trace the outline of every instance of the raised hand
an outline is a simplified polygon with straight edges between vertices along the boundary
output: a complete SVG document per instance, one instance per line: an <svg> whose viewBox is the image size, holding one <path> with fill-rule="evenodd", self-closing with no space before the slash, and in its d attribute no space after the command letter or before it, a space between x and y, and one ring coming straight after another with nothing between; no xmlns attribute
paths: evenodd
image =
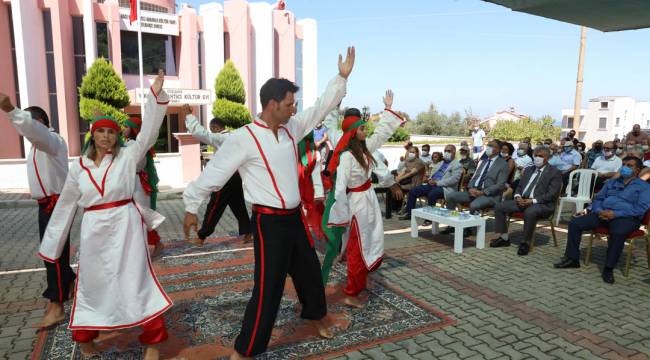
<svg viewBox="0 0 650 360"><path fill-rule="evenodd" d="M348 78L354 66L355 58L355 47L347 47L347 54L344 62L341 54L339 54L339 58L338 62L339 72L340 76L346 79Z"/></svg>
<svg viewBox="0 0 650 360"><path fill-rule="evenodd" d="M182 104L181 113L182 113L186 116L192 114L193 112L191 105L185 104L183 106Z"/></svg>
<svg viewBox="0 0 650 360"><path fill-rule="evenodd" d="M156 77L151 87L155 93L155 94L159 94L163 87L164 81L164 71L160 68L158 74Z"/></svg>
<svg viewBox="0 0 650 360"><path fill-rule="evenodd" d="M394 93L391 91L393 90L388 89L386 92L384 98L383 96L383 101L386 109L391 109L393 103Z"/></svg>
<svg viewBox="0 0 650 360"><path fill-rule="evenodd" d="M9 96L3 93L0 93L0 107L3 111L7 112L11 112L14 108L13 104L12 104L10 99Z"/></svg>

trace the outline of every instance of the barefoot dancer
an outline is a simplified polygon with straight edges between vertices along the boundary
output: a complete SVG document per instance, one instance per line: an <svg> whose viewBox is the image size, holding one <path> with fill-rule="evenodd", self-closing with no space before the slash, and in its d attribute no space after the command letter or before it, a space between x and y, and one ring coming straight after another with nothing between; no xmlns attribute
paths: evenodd
<svg viewBox="0 0 650 360"><path fill-rule="evenodd" d="M382 262L384 246L384 233L382 216L377 197L371 186L371 170L377 164L371 153L380 148L403 122L402 118L391 110L393 99L393 92L388 90L384 98L385 110L372 136L366 140L366 126L357 109L348 109L342 125L343 135L338 142L328 168L335 186L328 199L325 213L329 215L327 227L349 228L346 248L348 271L348 282L343 292L347 295L344 303L357 307L363 306L358 296L366 287L368 273L377 269ZM325 280L332 260L338 251L339 238L328 243L328 251L323 269ZM334 233L342 234L340 230Z"/></svg>
<svg viewBox="0 0 650 360"><path fill-rule="evenodd" d="M62 137L49 128L49 120L45 111L35 106L22 110L16 108L12 105L8 96L0 93L0 108L8 113L11 122L18 132L32 143L32 147L26 159L28 180L31 196L38 201L39 206L38 213L39 237L42 241L50 217L63 187L68 171L68 155L66 143ZM42 328L51 326L65 319L63 304L68 299L75 277L74 273L69 264L70 253L69 246L69 232L64 234L64 240L60 261L53 263L45 262L47 283L47 287L42 296L50 300L43 319L35 326Z"/></svg>
<svg viewBox="0 0 650 360"><path fill-rule="evenodd" d="M260 95L263 112L254 122L233 132L224 143L217 153L221 161L211 161L197 180L189 184L184 193L186 211L184 229L188 237L191 228L196 228L198 221L196 214L200 205L211 192L219 190L238 169L242 177L246 195L253 203L254 252L255 256L254 286L252 295L245 312L241 331L235 342L235 351L231 358L236 359L258 355L266 350L281 300L287 273L291 276L302 306L302 318L312 320L322 337L333 337L323 320L327 312L325 293L320 274L320 265L302 214L299 184L297 142L307 135L341 100L345 93L346 81L353 68L355 55L354 48L348 48L346 62L339 56L339 74L329 83L323 96L317 100L314 106L294 116L296 110L294 94L298 91L298 87L287 79L269 79L261 89Z"/></svg>
<svg viewBox="0 0 650 360"><path fill-rule="evenodd" d="M83 354L91 354L95 352L93 341L98 335L98 330L111 330L142 326L144 330L139 337L140 342L146 345L145 359L158 359L158 351L154 345L168 338L162 314L172 306L172 302L162 289L154 274L147 248L146 228L141 215L132 198L135 188L137 163L154 144L167 108L168 96L162 89L164 78L162 71L155 80L145 101L144 122L134 144L128 147L120 147L119 140L120 127L111 117L98 118L92 125L90 142L86 154L72 164L60 198L44 236L39 256L48 262L55 262L60 258L66 236L71 225L77 206L85 208L81 226L78 277L69 327L74 341L79 342Z"/></svg>
<svg viewBox="0 0 650 360"><path fill-rule="evenodd" d="M152 147L138 163L137 168L136 189L133 197L146 219L149 218L143 213L153 213L151 210L155 212L157 205L158 184L159 180L153 158L155 155L154 150ZM125 145L129 146L133 145L138 134L141 128L141 119L136 117L131 117L126 121L121 133L127 141ZM160 254L163 248L159 234L155 229L158 224L148 224L147 239L148 245L155 246L151 257L155 257Z"/></svg>
<svg viewBox="0 0 650 360"><path fill-rule="evenodd" d="M233 175L220 190L212 193L206 209L202 226L197 232L199 241L188 239L197 245L202 245L204 240L213 233L226 207L229 206L238 222L240 236L244 236L244 243L252 242L251 220L246 207L241 177L237 171ZM222 121L217 118L212 119L210 123L210 131L204 128L193 114L190 106L186 104L182 109L186 115L185 122L187 130L196 139L215 148L215 153L227 138L228 134ZM221 161L223 160L213 155L212 161Z"/></svg>

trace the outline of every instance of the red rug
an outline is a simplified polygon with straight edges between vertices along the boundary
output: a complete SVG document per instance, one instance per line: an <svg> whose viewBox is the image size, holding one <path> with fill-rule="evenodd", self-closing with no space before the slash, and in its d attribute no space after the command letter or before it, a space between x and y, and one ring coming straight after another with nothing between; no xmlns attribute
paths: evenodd
<svg viewBox="0 0 650 360"><path fill-rule="evenodd" d="M215 359L227 357L239 332L245 307L251 295L253 283L253 253L249 246L234 238L209 239L203 247L196 248L184 243L168 244L161 257L154 263L159 280L174 302L174 306L165 314L169 335L169 340L160 345L161 359ZM345 282L345 267L336 264L326 289L328 312L327 321L333 326L336 336L330 340L321 339L313 328L305 324L299 317L299 302L289 277L268 350L260 359L325 358L382 343L395 341L452 324L453 320L400 291L375 280L370 281L366 307L355 309L342 305L342 286ZM66 323L40 334L32 359L82 359L79 350L72 340ZM95 343L102 354L95 359L141 359L143 351L137 340L139 328L121 331L103 332Z"/></svg>

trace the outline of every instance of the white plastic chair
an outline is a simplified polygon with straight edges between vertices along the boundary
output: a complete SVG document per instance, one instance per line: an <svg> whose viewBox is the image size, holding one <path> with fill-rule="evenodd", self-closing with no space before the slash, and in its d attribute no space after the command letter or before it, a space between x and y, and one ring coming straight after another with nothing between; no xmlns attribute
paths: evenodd
<svg viewBox="0 0 650 360"><path fill-rule="evenodd" d="M574 203L576 207L576 212L580 212L584 209L585 205L591 203L595 186L597 175L597 171L590 169L578 169L571 172L569 176L568 184L566 188L566 196L560 198L558 208L556 212L555 226L558 226L563 206L565 202ZM574 178L578 176L578 189L576 197L571 195Z"/></svg>

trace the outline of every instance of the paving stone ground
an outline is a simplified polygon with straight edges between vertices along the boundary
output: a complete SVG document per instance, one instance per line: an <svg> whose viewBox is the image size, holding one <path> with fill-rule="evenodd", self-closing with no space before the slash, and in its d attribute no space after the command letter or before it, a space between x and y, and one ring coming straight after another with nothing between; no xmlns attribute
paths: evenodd
<svg viewBox="0 0 650 360"><path fill-rule="evenodd" d="M593 264L578 269L554 270L551 265L563 255L566 239L566 225L558 229L559 247L553 247L549 228L539 228L537 247L527 257L516 256L516 247L477 250L471 238L466 240L463 254L454 254L452 236L433 235L423 227L418 238L412 239L408 231L409 222L398 220L394 217L385 223L386 237L386 258L379 270L372 275L375 279L391 284L455 319L456 324L428 333L423 333L404 340L357 350L336 359L650 359L650 275L643 245L636 250L629 278L622 277L622 260L616 272L616 285L605 285L600 278L606 243L596 242ZM39 269L43 265L35 256L38 243L36 207L0 209L0 330L0 359L28 359L37 334L29 327L41 317L46 303L40 297L45 280L43 271L14 272L23 269ZM159 209L168 219L159 230L164 242L181 241L182 202L178 199L159 201ZM236 234L238 224L228 209L217 229L218 234ZM512 240L516 243L521 240L521 224L514 224ZM72 244L78 245L78 219L72 230ZM488 222L487 240L493 237L491 221Z"/></svg>

